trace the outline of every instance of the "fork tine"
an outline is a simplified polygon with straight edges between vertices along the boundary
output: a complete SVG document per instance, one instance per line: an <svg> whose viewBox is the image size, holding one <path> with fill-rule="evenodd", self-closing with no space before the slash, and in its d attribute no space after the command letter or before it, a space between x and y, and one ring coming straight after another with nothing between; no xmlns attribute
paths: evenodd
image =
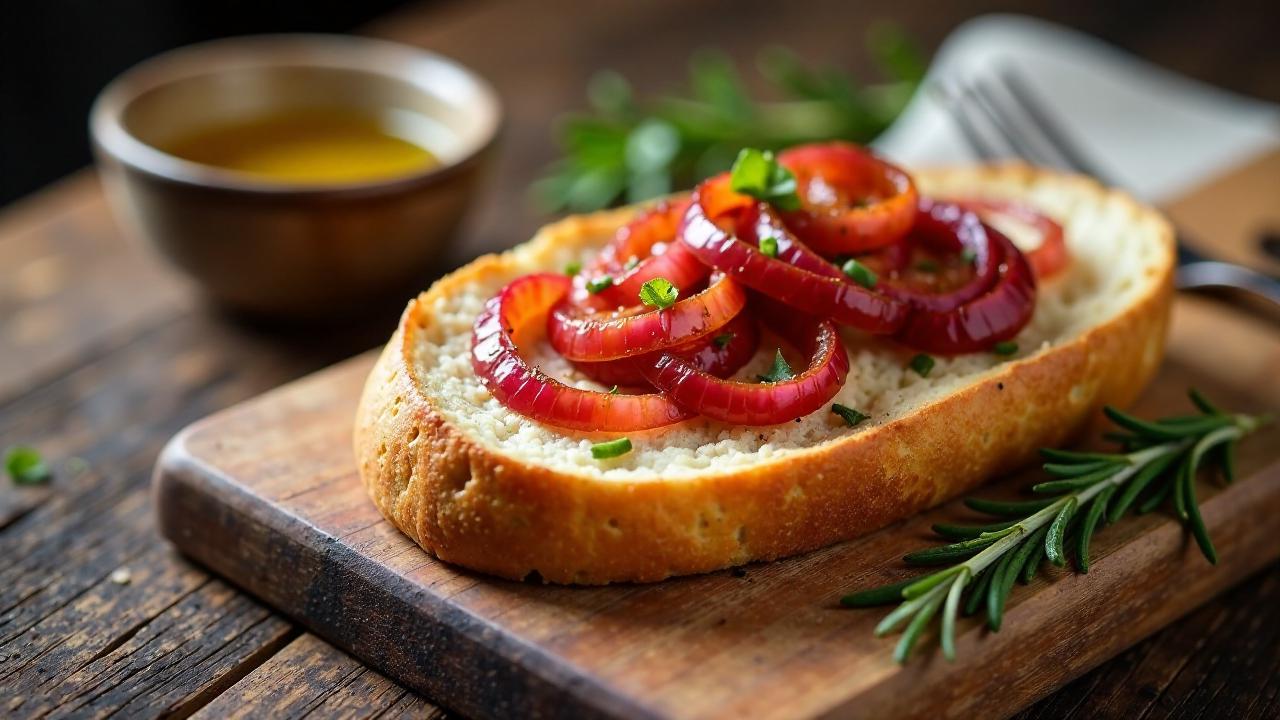
<svg viewBox="0 0 1280 720"><path fill-rule="evenodd" d="M1057 165L1056 159L1045 152L1046 146L1034 130L1034 123L1028 124L1024 117L1015 117L1018 113L1012 111L990 87L980 79L975 78L969 85L969 91L977 104L993 126L1022 159L1038 165Z"/></svg>
<svg viewBox="0 0 1280 720"><path fill-rule="evenodd" d="M1078 144L1071 139L1069 134L1057 123L1020 73L1008 66L997 67L995 76L1002 84L1007 94L1031 120L1031 125L1038 129L1040 135L1066 163L1070 169L1090 175L1106 184L1115 184L1080 148Z"/></svg>
<svg viewBox="0 0 1280 720"><path fill-rule="evenodd" d="M962 96L958 94L957 88L949 84L945 86L936 82L929 87L939 100L945 111L952 117L970 149L982 160L991 161L1005 156L1005 151L996 147L978 126Z"/></svg>

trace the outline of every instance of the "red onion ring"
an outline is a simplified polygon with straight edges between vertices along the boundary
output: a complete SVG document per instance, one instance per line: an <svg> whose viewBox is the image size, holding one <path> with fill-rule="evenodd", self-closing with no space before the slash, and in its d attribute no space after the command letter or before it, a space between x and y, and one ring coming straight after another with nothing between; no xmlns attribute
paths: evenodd
<svg viewBox="0 0 1280 720"><path fill-rule="evenodd" d="M693 288L707 278L709 270L681 245L675 242L677 230L689 203L688 199L680 201L662 201L620 229L583 274L582 286L575 293L575 300L580 304L601 308L627 307L635 304L640 290L644 283L660 276L679 288ZM587 281L609 276L613 283L592 298L586 289Z"/></svg>
<svg viewBox="0 0 1280 720"><path fill-rule="evenodd" d="M1037 278L1047 279L1062 272L1070 263L1071 259L1066 247L1064 230L1062 225L1040 212L1023 203L1015 201L980 198L968 198L951 201L959 206L977 213L985 219L992 215L1005 215L1032 226L1041 234L1041 242L1035 249L1024 253Z"/></svg>
<svg viewBox="0 0 1280 720"><path fill-rule="evenodd" d="M519 414L549 424L573 430L618 432L650 429L675 423L694 415L661 394L625 395L577 389L556 381L528 363L518 352L513 336L544 317L552 306L561 301L570 291L571 281L562 275L538 274L515 279L488 301L474 324L472 343L472 367L486 388L501 404Z"/></svg>
<svg viewBox="0 0 1280 720"><path fill-rule="evenodd" d="M717 377L728 377L737 371L753 357L758 349L759 335L756 321L745 310L711 336L670 350L672 354L685 358L701 371ZM636 387L648 387L648 381L637 365L657 360L655 355L636 358L597 362L573 361L574 366L586 376L605 386ZM718 339L723 335L732 336L723 342Z"/></svg>

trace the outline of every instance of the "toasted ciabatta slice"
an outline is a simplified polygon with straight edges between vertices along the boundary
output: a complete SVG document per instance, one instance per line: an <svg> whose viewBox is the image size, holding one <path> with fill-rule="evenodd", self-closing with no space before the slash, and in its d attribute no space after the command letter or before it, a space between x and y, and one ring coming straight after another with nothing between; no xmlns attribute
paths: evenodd
<svg viewBox="0 0 1280 720"><path fill-rule="evenodd" d="M543 229L533 240L503 254L483 257L442 279L410 303L367 382L356 418L355 447L361 476L375 504L393 524L441 560L509 578L537 577L562 584L650 581L800 553L864 534L969 490L986 479L1030 460L1038 447L1061 443L1106 403L1127 405L1151 378L1161 360L1172 294L1174 251L1171 228L1157 212L1091 180L1017 165L925 171L915 176L923 192L941 197L986 196L1027 201L1063 223L1073 263L1063 276L1041 286L1033 321L1017 336L1018 352L1008 359L981 352L938 361L926 379L906 368L912 351L853 332L844 333L853 369L835 401L872 416L852 429L826 409L782 426L731 426L700 418L658 430L629 434L635 450L614 460L593 460L590 445L616 436L561 431L514 414L493 399L473 373L469 357L472 324L487 299L514 277L586 260L635 214L634 208L568 218ZM548 349L523 346L549 372L582 387L591 387ZM742 375L758 372L773 348L764 349Z"/></svg>

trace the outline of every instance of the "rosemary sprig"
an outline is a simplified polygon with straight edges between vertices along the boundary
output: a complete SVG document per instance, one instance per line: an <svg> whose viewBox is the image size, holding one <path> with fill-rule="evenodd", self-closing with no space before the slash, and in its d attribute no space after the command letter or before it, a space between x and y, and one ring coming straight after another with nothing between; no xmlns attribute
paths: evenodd
<svg viewBox="0 0 1280 720"><path fill-rule="evenodd" d="M638 98L626 78L614 71L596 73L587 86L591 112L567 117L557 128L562 156L533 187L534 196L547 211L591 211L623 201L634 202L669 193L729 168L741 148L749 146L771 151L799 143L836 139L868 142L885 129L901 112L924 76L925 64L922 55L896 25L871 25L867 39L869 53L887 82L866 85L840 68L807 68L793 51L770 47L758 56L759 72L774 90L772 99L754 98L735 64L725 54L711 50L696 53L690 60L687 89L649 99Z"/></svg>
<svg viewBox="0 0 1280 720"><path fill-rule="evenodd" d="M876 628L876 635L886 635L906 625L893 657L903 664L934 616L941 610L940 645L947 660L955 659L955 626L958 613L972 614L984 607L989 629L999 631L1005 605L1015 581L1029 583L1044 560L1063 567L1072 557L1078 572L1088 573L1090 538L1104 522L1117 522L1127 511L1148 512L1171 499L1175 514L1189 530L1208 562L1216 564L1217 554L1200 514L1194 486L1198 470L1207 460L1218 463L1228 484L1235 479L1235 444L1272 418L1224 412L1193 389L1189 393L1200 414L1146 421L1107 406L1104 413L1123 431L1107 437L1121 446L1122 453L1101 453L1043 449L1045 471L1055 479L1032 486L1032 492L1052 497L1021 501L996 501L970 497L964 503L972 509L1004 520L986 525L934 525L933 532L953 543L910 553L903 558L909 565L951 565L932 574L848 595L840 601L848 608L900 603Z"/></svg>

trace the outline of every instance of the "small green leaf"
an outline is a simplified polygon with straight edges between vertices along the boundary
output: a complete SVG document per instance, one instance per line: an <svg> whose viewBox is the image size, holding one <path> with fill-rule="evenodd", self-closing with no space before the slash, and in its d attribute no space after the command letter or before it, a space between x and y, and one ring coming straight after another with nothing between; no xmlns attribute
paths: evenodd
<svg viewBox="0 0 1280 720"><path fill-rule="evenodd" d="M995 567L991 581L987 588L987 624L992 632L998 632L1002 626L1003 610L1008 594L1006 582L1006 577L1013 559L1013 553L1005 553Z"/></svg>
<svg viewBox="0 0 1280 720"><path fill-rule="evenodd" d="M935 273L939 271L940 267L937 262L927 259L917 262L914 266L915 270L926 273Z"/></svg>
<svg viewBox="0 0 1280 720"><path fill-rule="evenodd" d="M911 651L925 628L944 600L944 587L941 586L935 590L935 594L923 605L909 624L895 649L894 658L900 664L904 664L909 658Z"/></svg>
<svg viewBox="0 0 1280 720"><path fill-rule="evenodd" d="M593 459L607 459L620 456L630 452L633 448L632 444L629 438L624 437L609 441L594 444L590 447Z"/></svg>
<svg viewBox="0 0 1280 720"><path fill-rule="evenodd" d="M849 427L853 427L868 419L868 415L864 414L857 410L840 404L833 404L831 408L832 412L841 417Z"/></svg>
<svg viewBox="0 0 1280 720"><path fill-rule="evenodd" d="M1011 341L1002 341L995 344L992 348L992 352L999 356L1010 356L1018 352L1018 343Z"/></svg>
<svg viewBox="0 0 1280 720"><path fill-rule="evenodd" d="M578 275L582 269L582 264L577 261L572 261L566 265L564 271L567 276L572 277Z"/></svg>
<svg viewBox="0 0 1280 720"><path fill-rule="evenodd" d="M960 256L963 262L969 264L973 263L976 259L976 253L972 249L966 248L961 252Z"/></svg>
<svg viewBox="0 0 1280 720"><path fill-rule="evenodd" d="M954 661L956 655L955 650L955 624L962 593L970 578L970 570L966 567L952 582L946 598L943 610L940 642L944 656L948 661Z"/></svg>
<svg viewBox="0 0 1280 720"><path fill-rule="evenodd" d="M730 171L730 185L732 190L771 204L784 211L791 211L800 209L800 201L796 191L797 185L793 174L777 162L772 152L749 147L741 149Z"/></svg>
<svg viewBox="0 0 1280 720"><path fill-rule="evenodd" d="M1076 558L1077 567L1081 573L1087 574L1089 569L1089 553L1090 541L1100 519L1104 517L1107 505L1112 495L1117 491L1117 487L1113 485L1102 490L1093 500L1083 520L1077 541Z"/></svg>
<svg viewBox="0 0 1280 720"><path fill-rule="evenodd" d="M724 333L717 335L712 339L717 348L723 349L735 338L735 334L730 332L728 333Z"/></svg>
<svg viewBox="0 0 1280 720"><path fill-rule="evenodd" d="M766 374L758 376L758 380L762 383L776 383L792 379L795 375L783 356L779 347L776 353L772 366Z"/></svg>
<svg viewBox="0 0 1280 720"><path fill-rule="evenodd" d="M945 563L954 560L963 560L976 554L994 543L1002 537L1004 533L987 535L938 547L930 548L910 553L903 557L904 562L910 565L932 565Z"/></svg>
<svg viewBox="0 0 1280 720"><path fill-rule="evenodd" d="M1017 524L1019 520L1011 520L1002 522L984 525L968 526L960 525L936 524L932 526L933 532L948 540L963 540L975 538L985 533L997 532Z"/></svg>
<svg viewBox="0 0 1280 720"><path fill-rule="evenodd" d="M966 600L963 611L966 616L970 616L974 614L985 599L987 590L994 575L994 567L989 567L978 575L972 584L972 588Z"/></svg>
<svg viewBox="0 0 1280 720"><path fill-rule="evenodd" d="M849 258L842 266L842 272L848 277L861 286L869 289L875 287L878 281L878 275L868 267L853 258Z"/></svg>
<svg viewBox="0 0 1280 720"><path fill-rule="evenodd" d="M612 286L615 280L610 276L607 275L589 280L586 285L589 292L593 294L597 294Z"/></svg>
<svg viewBox="0 0 1280 720"><path fill-rule="evenodd" d="M661 309L666 309L674 305L678 297L679 291L672 283L665 278L657 277L644 283L639 292L639 298L644 305Z"/></svg>
<svg viewBox="0 0 1280 720"><path fill-rule="evenodd" d="M760 240L759 246L761 253L767 256L776 258L779 252L778 241L776 237L770 236Z"/></svg>
<svg viewBox="0 0 1280 720"><path fill-rule="evenodd" d="M928 354L920 353L912 357L909 363L909 367L921 377L927 377L935 365L935 359Z"/></svg>
<svg viewBox="0 0 1280 720"><path fill-rule="evenodd" d="M902 590L916 582L916 577L906 580L873 588L843 596L840 600L841 605L847 607L870 607L896 603L903 601Z"/></svg>
<svg viewBox="0 0 1280 720"><path fill-rule="evenodd" d="M1134 477L1129 480L1115 503L1110 506L1108 516L1108 521L1115 524L1136 499L1156 477L1162 474L1178 457L1178 453L1171 452L1150 461L1137 472Z"/></svg>
<svg viewBox="0 0 1280 720"><path fill-rule="evenodd" d="M1204 413L1212 415L1223 415L1222 411L1195 388L1189 388L1188 394L1193 403Z"/></svg>
<svg viewBox="0 0 1280 720"><path fill-rule="evenodd" d="M1045 540L1045 552L1050 562L1060 567L1065 566L1066 562L1066 556L1064 550L1064 542L1067 526L1076 511L1078 504L1076 497L1070 497L1059 512L1049 527Z"/></svg>
<svg viewBox="0 0 1280 720"><path fill-rule="evenodd" d="M980 498L965 498L964 504L975 511L999 517L1023 517L1043 509L1054 503L1056 499L1042 499L1023 501L999 501Z"/></svg>
<svg viewBox="0 0 1280 720"><path fill-rule="evenodd" d="M38 452L33 448L25 446L15 446L8 449L5 458L5 464L6 470L14 484L24 485L44 484L52 478L52 473Z"/></svg>

